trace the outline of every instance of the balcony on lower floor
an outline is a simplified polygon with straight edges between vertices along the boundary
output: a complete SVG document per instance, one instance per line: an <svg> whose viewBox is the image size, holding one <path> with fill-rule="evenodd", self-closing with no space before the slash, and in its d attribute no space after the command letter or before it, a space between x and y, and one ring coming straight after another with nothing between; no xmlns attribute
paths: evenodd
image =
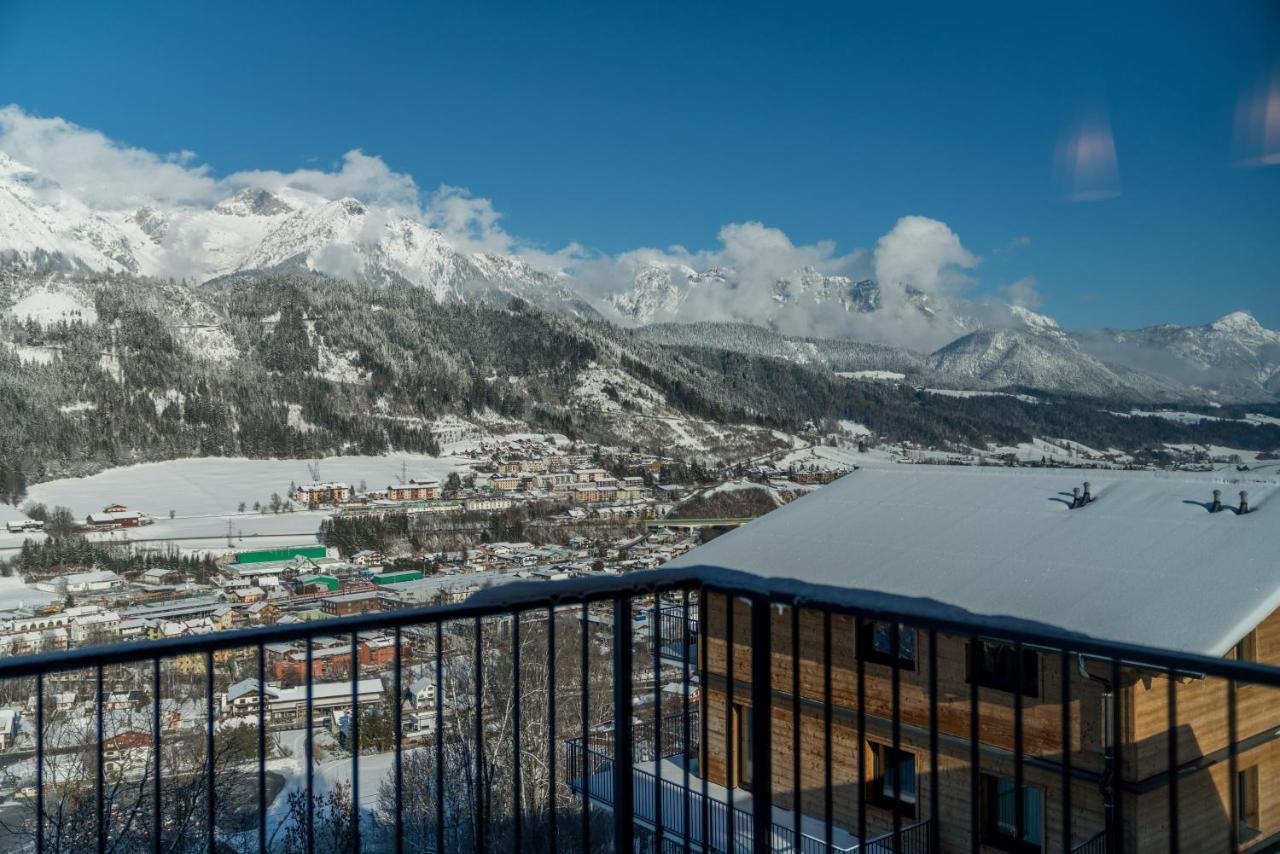
<svg viewBox="0 0 1280 854"><path fill-rule="evenodd" d="M632 814L640 834L654 842L653 851L676 852L694 848L720 854L737 854L755 851L756 834L753 796L748 788L729 789L700 776L697 757L698 719L696 710L687 717L672 715L664 719L659 737L655 740L651 722L633 723ZM927 854L933 850L927 819L862 840L839 826L828 826L823 819L774 805L765 839L769 851L781 854ZM601 809L612 810L616 803L613 729L604 729L586 737L567 740L564 753L570 791Z"/></svg>

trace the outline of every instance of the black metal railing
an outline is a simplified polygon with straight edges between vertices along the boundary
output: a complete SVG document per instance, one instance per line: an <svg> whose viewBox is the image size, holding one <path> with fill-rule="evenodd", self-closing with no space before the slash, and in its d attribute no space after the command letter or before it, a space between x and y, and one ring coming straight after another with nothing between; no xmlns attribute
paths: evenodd
<svg viewBox="0 0 1280 854"><path fill-rule="evenodd" d="M4 704L26 709L25 738L0 756L13 802L0 812L0 849L43 852L338 851L634 850L639 838L655 850L923 852L981 847L994 841L1009 850L1119 852L1128 845L1177 851L1180 838L1221 839L1221 850L1238 850L1247 826L1252 844L1267 845L1275 828L1254 829L1257 754L1276 737L1280 667L1104 642L1049 627L974 615L930 603L702 568L502 586L459 604L0 659ZM674 748L680 759L674 780L644 766ZM1205 803L1203 781L1227 771L1223 803ZM303 710L304 727L274 713L279 705ZM429 736L406 742L406 713ZM670 640L699 655L665 656ZM680 609L671 636L660 611ZM1138 699L1146 704L1141 731L1134 722ZM232 694L257 700L236 707ZM1204 701L1221 686L1221 703Z"/></svg>
<svg viewBox="0 0 1280 854"><path fill-rule="evenodd" d="M1101 832L1086 840L1081 842L1074 847L1070 849L1071 854L1106 854L1107 850L1107 833Z"/></svg>
<svg viewBox="0 0 1280 854"><path fill-rule="evenodd" d="M642 760L637 754L636 763L653 763L655 769L633 768L633 816L654 834L659 816L664 816L662 829L666 844L678 850L685 846L719 854L752 852L754 844L753 813L736 806L732 807L733 821L729 820L730 805L721 800L705 797L697 790L698 780L690 784L660 777L662 760L675 756L687 758L682 748L672 745L674 751ZM927 820L904 828L898 836L898 848L894 847L893 832L888 832L862 843L830 844L810 834L802 833L797 837L794 828L778 822L771 822L767 835L769 850L781 854L829 854L907 852L929 852L929 830ZM593 734L585 751L579 738L566 741L566 763L569 768L583 769L595 779L589 784L593 803L610 808L614 806L613 777L613 754L600 750L607 742L596 743ZM586 787L580 777L569 781L570 790L581 794ZM677 774L684 771L683 763L675 763ZM730 826L733 834L732 845L729 836Z"/></svg>
<svg viewBox="0 0 1280 854"><path fill-rule="evenodd" d="M686 659L693 661L696 656L696 639L698 635L698 620L696 611L687 615L679 604L659 605L658 627L661 656L678 662Z"/></svg>
<svg viewBox="0 0 1280 854"><path fill-rule="evenodd" d="M635 722L631 725L632 759L634 763L654 762L660 759L681 756L696 757L698 749L699 709L691 705L687 737L684 717L680 713L665 714L657 727L652 719ZM586 743L590 751L612 758L615 750L615 722L610 721L604 728L587 734ZM580 746L584 740L576 737L567 740L567 744Z"/></svg>

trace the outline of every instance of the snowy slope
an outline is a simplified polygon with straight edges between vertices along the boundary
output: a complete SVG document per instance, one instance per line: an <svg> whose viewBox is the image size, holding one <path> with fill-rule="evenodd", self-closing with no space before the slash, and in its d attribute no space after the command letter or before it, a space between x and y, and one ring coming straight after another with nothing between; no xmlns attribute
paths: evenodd
<svg viewBox="0 0 1280 854"><path fill-rule="evenodd" d="M405 285L425 288L439 300L520 298L547 308L578 316L598 316L594 309L571 289L566 276L538 271L519 258L458 250L441 232L422 223L415 214L387 206L368 205L353 198L330 199L291 188L273 192L247 187L211 206L148 206L127 210L94 210L53 182L0 151L0 265L38 272L129 273L207 281L238 272L262 269L304 269L377 285Z"/></svg>
<svg viewBox="0 0 1280 854"><path fill-rule="evenodd" d="M955 381L979 381L998 386L1014 386L1061 391L1091 396L1143 399L1164 397L1165 384L1154 380L1148 382L1134 372L1124 376L1082 350L1074 340L1055 326L1042 332L1025 329L983 330L964 336L934 353L929 361L935 371Z"/></svg>
<svg viewBox="0 0 1280 854"><path fill-rule="evenodd" d="M1130 331L1110 330L1081 334L1079 338L1086 349L1106 360L1170 375L1190 385L1206 389L1229 399L1256 400L1272 398L1280 392L1280 332L1267 329L1247 312L1237 311L1202 326L1182 326L1169 324Z"/></svg>

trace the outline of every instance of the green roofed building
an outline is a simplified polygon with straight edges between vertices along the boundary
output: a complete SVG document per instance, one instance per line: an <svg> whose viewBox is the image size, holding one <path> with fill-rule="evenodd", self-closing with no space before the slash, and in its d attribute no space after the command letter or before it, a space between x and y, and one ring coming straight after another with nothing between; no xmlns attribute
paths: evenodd
<svg viewBox="0 0 1280 854"><path fill-rule="evenodd" d="M399 571L386 572L381 574L372 576L371 580L374 584L381 585L392 584L418 580L424 577L423 572L416 570L405 570Z"/></svg>
<svg viewBox="0 0 1280 854"><path fill-rule="evenodd" d="M327 558L327 548L322 545L308 545L246 551L236 553L235 563L242 564L249 564L290 560L296 557L319 558Z"/></svg>
<svg viewBox="0 0 1280 854"><path fill-rule="evenodd" d="M295 580L298 590L302 592L321 592L321 587L330 592L339 590L341 586L340 580L332 576L316 574L306 574L298 576Z"/></svg>

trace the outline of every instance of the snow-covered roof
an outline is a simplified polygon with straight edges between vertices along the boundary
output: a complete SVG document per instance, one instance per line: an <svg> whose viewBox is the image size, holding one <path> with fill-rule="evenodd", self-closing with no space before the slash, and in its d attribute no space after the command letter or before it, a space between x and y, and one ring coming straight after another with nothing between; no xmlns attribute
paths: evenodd
<svg viewBox="0 0 1280 854"><path fill-rule="evenodd" d="M1220 656L1280 606L1280 507L1271 501L1280 491L1280 479L1258 475L1193 476L1154 472L1039 470L916 466L860 470L678 558L666 567L716 566L766 577L863 590L938 603L978 615L1010 617L1100 639ZM1091 481L1094 503L1071 510L1072 488ZM1248 490L1251 512L1241 517L1235 510L1240 490ZM1209 513L1214 488L1223 490L1223 512Z"/></svg>

